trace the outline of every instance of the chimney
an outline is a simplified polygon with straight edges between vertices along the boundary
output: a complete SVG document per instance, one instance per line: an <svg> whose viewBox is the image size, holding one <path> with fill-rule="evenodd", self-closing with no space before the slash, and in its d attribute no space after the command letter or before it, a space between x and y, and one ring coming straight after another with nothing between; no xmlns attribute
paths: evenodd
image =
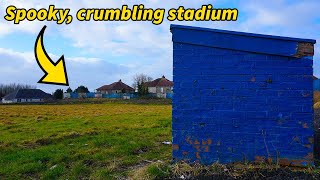
<svg viewBox="0 0 320 180"><path fill-rule="evenodd" d="M164 74L162 77L163 78L165 78Z"/></svg>
<svg viewBox="0 0 320 180"><path fill-rule="evenodd" d="M120 78L119 82L122 82Z"/></svg>

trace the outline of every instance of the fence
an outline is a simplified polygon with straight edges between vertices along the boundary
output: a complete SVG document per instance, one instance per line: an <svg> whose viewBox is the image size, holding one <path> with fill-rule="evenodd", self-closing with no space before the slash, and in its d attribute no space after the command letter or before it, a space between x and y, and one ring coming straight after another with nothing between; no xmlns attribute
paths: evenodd
<svg viewBox="0 0 320 180"><path fill-rule="evenodd" d="M166 93L166 99L172 99L173 95L173 93Z"/></svg>
<svg viewBox="0 0 320 180"><path fill-rule="evenodd" d="M126 93L122 94L102 94L102 98L108 98L123 99L128 99L137 98L138 96L137 94L133 94Z"/></svg>
<svg viewBox="0 0 320 180"><path fill-rule="evenodd" d="M64 93L64 99L68 99L89 98L101 98L118 99L130 99L137 98L140 96L136 93L126 93L116 94L118 93L110 94L104 94L89 92L91 93ZM165 93L167 94L163 94L160 96L156 94L149 94L146 96L144 97L150 97L150 98L154 97L163 98L172 99L173 93Z"/></svg>

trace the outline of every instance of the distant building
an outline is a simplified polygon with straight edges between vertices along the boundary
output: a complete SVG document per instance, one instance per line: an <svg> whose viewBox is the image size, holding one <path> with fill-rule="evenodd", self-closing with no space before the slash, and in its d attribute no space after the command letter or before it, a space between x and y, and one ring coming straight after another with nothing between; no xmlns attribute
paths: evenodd
<svg viewBox="0 0 320 180"><path fill-rule="evenodd" d="M165 78L165 76L161 76L163 77L157 79L153 81L147 82L145 84L146 87L148 87L148 92L153 94L157 94L158 97L161 97L167 93L172 93L173 86L173 82Z"/></svg>
<svg viewBox="0 0 320 180"><path fill-rule="evenodd" d="M39 89L19 89L3 97L2 102L5 103L16 103L35 102L43 102L43 101L48 99L52 99L52 95L49 94Z"/></svg>
<svg viewBox="0 0 320 180"><path fill-rule="evenodd" d="M131 87L121 81L121 79L117 82L115 82L111 84L107 85L105 85L95 90L99 93L104 94L111 94L128 93L133 93L135 92L134 88Z"/></svg>

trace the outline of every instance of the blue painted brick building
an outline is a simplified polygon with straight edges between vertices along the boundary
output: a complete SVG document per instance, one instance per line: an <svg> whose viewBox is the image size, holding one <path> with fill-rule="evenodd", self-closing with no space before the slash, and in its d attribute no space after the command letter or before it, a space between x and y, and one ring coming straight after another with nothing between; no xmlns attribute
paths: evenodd
<svg viewBox="0 0 320 180"><path fill-rule="evenodd" d="M313 58L315 40L282 37L191 27L186 26L172 25L171 30L173 37L173 64L174 86L172 132L173 136L173 160L180 160L210 164L215 162L226 163L238 161L279 161L283 164L304 165L313 163L313 136L314 132L313 125Z"/></svg>
<svg viewBox="0 0 320 180"><path fill-rule="evenodd" d="M314 87L314 91L320 91L320 79L314 77L313 85Z"/></svg>

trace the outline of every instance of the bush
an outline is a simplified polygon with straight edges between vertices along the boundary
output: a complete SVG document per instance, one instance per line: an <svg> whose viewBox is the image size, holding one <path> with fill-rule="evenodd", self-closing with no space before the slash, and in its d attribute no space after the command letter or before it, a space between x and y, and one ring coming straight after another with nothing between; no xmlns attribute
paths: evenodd
<svg viewBox="0 0 320 180"><path fill-rule="evenodd" d="M63 90L61 89L57 89L54 93L53 95L55 99L63 99Z"/></svg>
<svg viewBox="0 0 320 180"><path fill-rule="evenodd" d="M82 85L80 86L76 89L73 91L76 93L89 93L89 92L88 88Z"/></svg>

